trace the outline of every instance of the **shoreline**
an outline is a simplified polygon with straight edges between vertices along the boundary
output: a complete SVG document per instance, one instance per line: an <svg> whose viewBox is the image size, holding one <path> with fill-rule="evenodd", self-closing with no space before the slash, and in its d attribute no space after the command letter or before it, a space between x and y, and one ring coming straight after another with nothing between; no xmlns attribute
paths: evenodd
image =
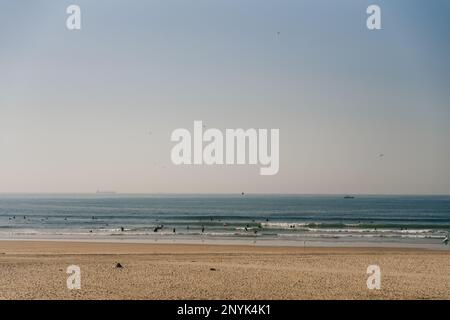
<svg viewBox="0 0 450 320"><path fill-rule="evenodd" d="M216 253L291 253L295 254L322 253L356 253L360 252L371 253L384 252L382 253L395 252L416 252L448 254L450 258L450 247L446 250L430 248L406 247L384 246L321 246L291 246L263 244L257 245L253 245L242 243L180 243L160 242L156 243L144 242L104 241L75 240L69 239L63 240L59 239L21 240L10 240L0 239L0 255L37 254L92 254L96 255L115 254L141 254L164 253L168 254L183 253L197 253L201 252Z"/></svg>
<svg viewBox="0 0 450 320"><path fill-rule="evenodd" d="M146 238L138 236L137 237L127 236L87 236L83 237L77 236L42 236L36 237L32 236L24 237L0 237L0 242L61 242L68 243L72 242L89 243L116 244L139 244L156 245L160 244L173 245L237 246L258 247L278 247L307 248L386 248L409 249L418 249L444 251L450 251L450 247L443 244L440 239L425 239L428 241L410 240L400 239L387 241L384 239L377 239L370 241L366 239L362 240L358 238L320 239L312 239L304 240L300 239L278 238L251 238L235 237L231 238L217 237L193 237L165 236Z"/></svg>

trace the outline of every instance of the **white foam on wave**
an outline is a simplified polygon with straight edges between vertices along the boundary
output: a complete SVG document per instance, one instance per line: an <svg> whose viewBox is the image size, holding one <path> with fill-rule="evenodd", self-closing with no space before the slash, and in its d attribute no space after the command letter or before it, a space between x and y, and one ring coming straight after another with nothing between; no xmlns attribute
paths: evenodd
<svg viewBox="0 0 450 320"><path fill-rule="evenodd" d="M306 226L310 224L308 223L300 223L276 222L263 222L265 223L261 223L261 225L263 228L272 229L288 229L301 228Z"/></svg>

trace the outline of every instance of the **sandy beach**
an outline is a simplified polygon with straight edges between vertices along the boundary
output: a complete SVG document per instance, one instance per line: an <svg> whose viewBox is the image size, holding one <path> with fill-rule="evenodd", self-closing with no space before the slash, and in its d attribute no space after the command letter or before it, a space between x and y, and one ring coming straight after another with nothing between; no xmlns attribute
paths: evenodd
<svg viewBox="0 0 450 320"><path fill-rule="evenodd" d="M211 245L134 244L49 241L0 241L0 299L7 299L450 299L450 252L401 248L322 248L266 247ZM368 265L380 265L382 281L380 290L369 290L366 285ZM78 265L81 270L81 290L68 290L66 283L68 276L65 271L69 265ZM118 261L124 268L115 268Z"/></svg>

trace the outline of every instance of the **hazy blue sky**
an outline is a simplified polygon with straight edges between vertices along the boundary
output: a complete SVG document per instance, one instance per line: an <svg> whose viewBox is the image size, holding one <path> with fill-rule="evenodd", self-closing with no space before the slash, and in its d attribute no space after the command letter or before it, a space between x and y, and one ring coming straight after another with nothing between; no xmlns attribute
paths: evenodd
<svg viewBox="0 0 450 320"><path fill-rule="evenodd" d="M0 192L93 192L98 189L126 192L239 192L308 193L450 193L450 2L446 0L373 0L309 1L261 0L62 1L40 0L26 1L0 0ZM280 170L277 176L259 176L259 166L174 166L170 160L170 133L177 128L184 127L192 130L193 120L203 120L210 128L280 128ZM82 31L66 30L66 6L77 3L82 9ZM377 3L382 9L382 31L369 31L366 27L366 7Z"/></svg>

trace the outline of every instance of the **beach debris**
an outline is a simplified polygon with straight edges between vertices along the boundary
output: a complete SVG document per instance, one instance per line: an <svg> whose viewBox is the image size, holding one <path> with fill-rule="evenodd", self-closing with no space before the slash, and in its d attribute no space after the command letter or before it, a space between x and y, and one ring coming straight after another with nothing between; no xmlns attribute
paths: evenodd
<svg viewBox="0 0 450 320"><path fill-rule="evenodd" d="M118 262L117 261L115 268L123 268L122 264Z"/></svg>
<svg viewBox="0 0 450 320"><path fill-rule="evenodd" d="M216 269L214 268L210 268L210 271L216 271Z"/></svg>

